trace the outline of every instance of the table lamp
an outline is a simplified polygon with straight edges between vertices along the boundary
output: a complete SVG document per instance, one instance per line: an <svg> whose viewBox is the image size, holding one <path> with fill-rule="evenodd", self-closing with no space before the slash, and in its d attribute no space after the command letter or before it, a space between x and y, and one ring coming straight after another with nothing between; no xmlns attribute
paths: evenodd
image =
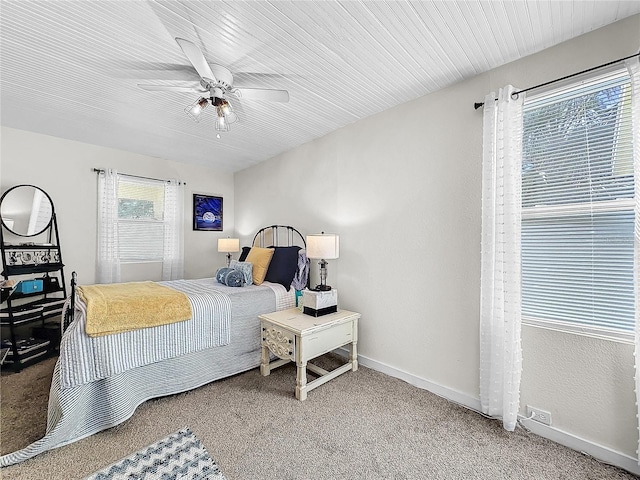
<svg viewBox="0 0 640 480"><path fill-rule="evenodd" d="M229 267L231 259L231 253L239 251L239 238L219 238L218 241L218 252L222 252L226 253L227 261L227 267Z"/></svg>
<svg viewBox="0 0 640 480"><path fill-rule="evenodd" d="M316 286L314 290L321 291L326 291L331 290L331 286L326 284L327 272L327 259L335 259L339 258L339 236L336 234L326 234L323 232L320 234L314 234L306 236L306 254L309 259L320 259L320 285Z"/></svg>

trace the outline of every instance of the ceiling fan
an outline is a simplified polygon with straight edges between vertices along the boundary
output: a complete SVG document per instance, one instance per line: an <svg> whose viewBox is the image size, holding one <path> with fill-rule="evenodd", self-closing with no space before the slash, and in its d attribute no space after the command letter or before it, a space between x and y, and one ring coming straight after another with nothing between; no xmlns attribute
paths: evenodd
<svg viewBox="0 0 640 480"><path fill-rule="evenodd" d="M200 81L189 84L173 85L159 85L137 84L140 88L151 91L167 91L193 93L199 94L200 98L184 109L186 113L197 122L202 112L210 104L215 107L216 115L216 123L215 127L217 131L229 131L229 125L237 120L237 116L227 98L230 94L239 99L251 99L281 102L289 102L289 93L285 90L241 87L234 87L233 82L233 75L229 69L220 65L208 63L199 47L192 42L181 38L175 38L176 41L200 77Z"/></svg>

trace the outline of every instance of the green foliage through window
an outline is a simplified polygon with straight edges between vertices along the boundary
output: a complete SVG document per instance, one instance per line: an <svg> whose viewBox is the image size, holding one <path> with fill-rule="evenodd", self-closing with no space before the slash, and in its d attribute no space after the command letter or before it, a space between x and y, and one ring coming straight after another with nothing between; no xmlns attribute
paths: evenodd
<svg viewBox="0 0 640 480"><path fill-rule="evenodd" d="M579 332L588 327L590 332L600 335L633 331L635 323L635 302L633 284L634 246L634 189L630 82L627 75L616 73L596 80L571 86L525 102L523 111L522 174L522 312L525 321L565 327Z"/></svg>
<svg viewBox="0 0 640 480"><path fill-rule="evenodd" d="M120 198L118 201L118 217L121 219L154 219L154 201Z"/></svg>

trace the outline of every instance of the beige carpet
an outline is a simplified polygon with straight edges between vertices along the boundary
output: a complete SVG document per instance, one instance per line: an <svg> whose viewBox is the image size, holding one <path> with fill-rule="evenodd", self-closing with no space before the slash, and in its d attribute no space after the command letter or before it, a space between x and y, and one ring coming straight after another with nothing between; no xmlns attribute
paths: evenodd
<svg viewBox="0 0 640 480"><path fill-rule="evenodd" d="M294 399L295 369L291 363L275 371L268 377L260 376L258 369L178 395L150 401L140 406L134 416L122 425L0 471L5 480L40 479L79 479L187 425L198 437L229 480L360 479L563 479L571 480L631 479L636 477L518 428L514 433L505 432L500 424L401 381L366 368L340 376L310 393L307 401L300 402ZM53 369L53 361L45 361L18 374L2 376L2 453L25 445L35 438L33 431L44 432L46 404L29 398L41 400L43 390L48 390L48 377ZM322 363L325 368L338 364L335 357L325 356Z"/></svg>
<svg viewBox="0 0 640 480"><path fill-rule="evenodd" d="M16 374L9 370L3 370L0 385L0 451L2 455L15 451L41 438L46 430L46 416L51 376L58 357L45 360Z"/></svg>

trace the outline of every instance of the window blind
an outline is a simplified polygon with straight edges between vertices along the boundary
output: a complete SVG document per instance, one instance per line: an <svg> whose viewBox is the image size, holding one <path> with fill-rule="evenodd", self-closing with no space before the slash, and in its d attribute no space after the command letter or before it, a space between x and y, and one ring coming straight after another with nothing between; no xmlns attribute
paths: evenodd
<svg viewBox="0 0 640 480"><path fill-rule="evenodd" d="M148 180L124 176L119 176L118 183L118 215L119 253L121 262L163 261L164 247L164 234L165 230L164 213L165 183L161 181Z"/></svg>
<svg viewBox="0 0 640 480"><path fill-rule="evenodd" d="M523 115L522 198L522 320L603 332L632 332L634 328L633 251L634 218L633 205L634 188L632 146L630 81L626 71L618 71L525 100Z"/></svg>

